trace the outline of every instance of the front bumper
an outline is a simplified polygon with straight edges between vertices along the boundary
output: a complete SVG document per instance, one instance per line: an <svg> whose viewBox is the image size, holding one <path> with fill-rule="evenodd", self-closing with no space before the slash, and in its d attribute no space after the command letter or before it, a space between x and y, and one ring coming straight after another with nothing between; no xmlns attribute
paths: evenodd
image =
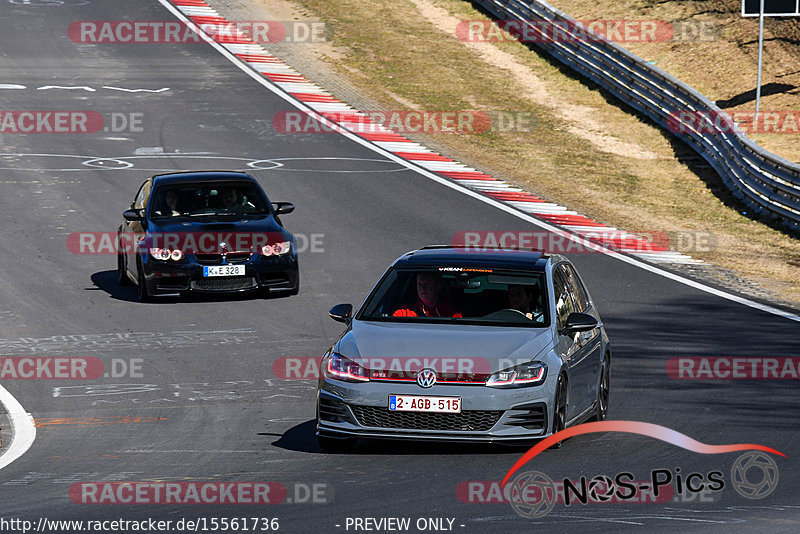
<svg viewBox="0 0 800 534"><path fill-rule="evenodd" d="M241 293L260 290L281 291L296 291L298 287L299 271L296 256L291 255L275 258L268 258L254 254L247 262L241 262L245 267L245 275L232 277L204 277L204 265L196 261L191 255L180 262L160 261L151 260L144 264L144 278L151 295L158 296L177 295L187 293L207 293L211 294L230 293Z"/></svg>
<svg viewBox="0 0 800 534"><path fill-rule="evenodd" d="M318 417L317 432L319 436L339 438L369 438L472 442L490 443L497 442L515 442L524 443L549 436L552 417L552 398L544 386L510 389L499 389L478 385L437 385L428 389L419 388L416 384L389 382L350 383L325 378L321 383L318 393ZM388 410L388 397L395 394L454 397L462 397L462 410L461 414L445 414L422 412L397 412Z"/></svg>

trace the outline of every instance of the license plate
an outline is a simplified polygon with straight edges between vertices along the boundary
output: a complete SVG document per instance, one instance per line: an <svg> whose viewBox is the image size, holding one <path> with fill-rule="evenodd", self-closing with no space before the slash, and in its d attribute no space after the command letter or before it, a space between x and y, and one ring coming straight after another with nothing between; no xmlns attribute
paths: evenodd
<svg viewBox="0 0 800 534"><path fill-rule="evenodd" d="M428 412L449 413L461 413L461 398L455 397L412 396L408 395L391 395L389 398L389 411L396 411Z"/></svg>
<svg viewBox="0 0 800 534"><path fill-rule="evenodd" d="M204 270L203 277L226 276L245 276L245 265L221 265L219 266L204 266Z"/></svg>

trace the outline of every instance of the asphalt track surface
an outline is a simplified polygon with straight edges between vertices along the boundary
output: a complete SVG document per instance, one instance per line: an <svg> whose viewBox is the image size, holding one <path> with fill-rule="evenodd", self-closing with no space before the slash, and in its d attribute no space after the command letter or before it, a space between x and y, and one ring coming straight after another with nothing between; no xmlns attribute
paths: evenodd
<svg viewBox="0 0 800 534"><path fill-rule="evenodd" d="M508 504L462 503L455 496L460 481L500 480L525 449L376 442L361 444L353 454L329 455L318 449L314 436L314 381L278 381L271 368L276 358L320 356L342 331L326 314L336 302L359 302L388 264L403 252L431 243L446 243L463 230L536 230L529 223L409 170L340 135L279 135L270 127L274 113L293 109L205 44L78 44L68 40L67 27L75 20L175 20L157 1L92 0L84 5L23 5L0 1L0 84L18 84L26 89L0 89L1 110L86 110L143 114L143 132L0 135L0 347L3 356L92 356L104 360L142 358L141 378L105 378L93 381L19 380L2 384L37 420L37 437L29 452L0 472L0 510L3 518L93 519L278 517L282 532L344 532L347 517L453 518L456 532L670 530L797 532L800 527L798 459L800 399L795 381L677 381L666 376L665 361L674 356L798 356L799 324L697 290L598 253L573 256L604 318L614 348L610 419L653 422L710 444L759 443L781 450L779 484L772 496L751 502L727 487L709 503L559 505L543 519L520 518ZM66 248L66 235L76 231L114 231L140 183L154 172L213 168L248 169L247 162L278 159L284 167L252 171L274 201L294 201L297 211L283 218L291 232L323 235L323 252L301 252L301 292L297 297L136 302L133 289L116 287L114 255L73 255ZM67 490L76 481L276 481L288 487L290 500L296 484L326 484L329 502L262 506L146 505L85 505L71 502ZM680 467L682 473L722 470L727 481L735 454L700 455L653 439L622 434L581 435L536 458L528 467L558 479L629 471L644 481L652 469ZM47 85L86 86L97 90L38 89ZM129 93L102 86L169 91ZM141 147L163 147L163 155L142 151Z"/></svg>

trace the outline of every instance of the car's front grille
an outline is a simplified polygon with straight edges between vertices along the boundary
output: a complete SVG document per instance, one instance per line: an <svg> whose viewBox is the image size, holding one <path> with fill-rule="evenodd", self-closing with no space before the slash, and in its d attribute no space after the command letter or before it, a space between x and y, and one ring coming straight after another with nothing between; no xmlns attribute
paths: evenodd
<svg viewBox="0 0 800 534"><path fill-rule="evenodd" d="M254 288L258 286L254 277L237 277L233 278L210 278L191 281L191 288L196 290L209 291L233 291Z"/></svg>
<svg viewBox="0 0 800 534"><path fill-rule="evenodd" d="M486 431L492 428L498 421L504 411L463 411L457 414L452 413L409 412L391 411L383 407L351 405L353 412L361 425L367 427L390 428L417 430L459 431Z"/></svg>
<svg viewBox="0 0 800 534"><path fill-rule="evenodd" d="M444 385L448 384L459 385L485 385L486 382L490 375L486 374L472 373L448 373L436 372L437 378L436 384ZM393 381L402 382L415 381L420 369L410 370L399 370L391 369L387 370L381 369L368 369L369 375L372 380L392 382Z"/></svg>
<svg viewBox="0 0 800 534"><path fill-rule="evenodd" d="M206 265L218 265L222 264L222 254L210 254L195 254L194 257L198 263ZM248 251L242 252L228 252L226 255L226 262L229 264L235 264L244 263L250 260L252 253Z"/></svg>
<svg viewBox="0 0 800 534"><path fill-rule="evenodd" d="M531 430L544 430L547 426L547 411L545 403L534 403L515 407L508 412L509 418L505 424L510 425L519 426Z"/></svg>

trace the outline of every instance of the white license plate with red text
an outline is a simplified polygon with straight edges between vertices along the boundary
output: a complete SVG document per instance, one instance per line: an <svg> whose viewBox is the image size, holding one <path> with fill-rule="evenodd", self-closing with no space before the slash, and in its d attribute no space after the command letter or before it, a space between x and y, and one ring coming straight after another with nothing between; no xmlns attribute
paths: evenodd
<svg viewBox="0 0 800 534"><path fill-rule="evenodd" d="M446 413L461 413L461 398L457 397L412 396L410 395L391 395L389 398L389 411L396 411L431 412Z"/></svg>

